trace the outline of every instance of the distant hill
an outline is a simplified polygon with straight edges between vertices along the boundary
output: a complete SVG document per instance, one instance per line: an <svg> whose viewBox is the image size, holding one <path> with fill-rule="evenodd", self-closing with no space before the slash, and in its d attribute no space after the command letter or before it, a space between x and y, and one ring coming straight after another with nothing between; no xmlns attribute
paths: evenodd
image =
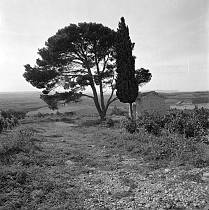
<svg viewBox="0 0 209 210"><path fill-rule="evenodd" d="M0 109L14 109L20 111L24 111L29 112L27 111L35 110L44 106L46 106L46 105L40 98L40 92L0 92Z"/></svg>
<svg viewBox="0 0 209 210"><path fill-rule="evenodd" d="M38 109L43 107L47 107L47 106L40 98L40 92L0 92L0 109L14 109L16 110L29 112L30 111L34 111ZM191 103L192 104L196 104L209 103L209 91L205 91L185 92L177 92L169 91L164 92L160 90L159 90L155 92L157 92L161 95L165 97L166 101L166 103L172 106L177 104L178 106L178 102L182 102L186 101ZM88 105L93 107L95 106L93 100L89 98L85 97L83 97L81 101L78 105ZM126 107L127 109L128 105L127 104L121 103L119 100L114 102L111 106ZM110 95L107 94L106 93L105 97L106 101L109 96Z"/></svg>
<svg viewBox="0 0 209 210"><path fill-rule="evenodd" d="M180 101L190 101L192 105L193 104L196 104L209 103L209 91L197 91L193 92L183 92L165 93L160 93L166 98L166 102L171 105L173 105L179 102Z"/></svg>

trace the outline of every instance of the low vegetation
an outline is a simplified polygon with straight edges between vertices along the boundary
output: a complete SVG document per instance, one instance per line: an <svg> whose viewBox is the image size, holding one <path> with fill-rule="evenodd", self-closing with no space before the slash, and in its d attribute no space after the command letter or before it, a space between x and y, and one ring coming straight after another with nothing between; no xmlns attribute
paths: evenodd
<svg viewBox="0 0 209 210"><path fill-rule="evenodd" d="M196 110L189 111L180 111L174 110L165 116L153 115L146 115L133 125L123 116L120 127L132 130L132 134L119 127L120 122L109 115L105 122L88 113L84 117L76 113L59 113L52 115L40 113L36 116L27 118L23 120L24 125L19 126L10 132L3 132L0 136L0 161L0 206L6 209L102 209L132 209L136 208L147 209L187 209L204 208L207 204L209 181L203 175L209 171L209 149L206 139L207 122L206 118L208 110ZM206 132L186 134L177 129L170 129L174 125L166 126L162 122L178 122L189 118L196 119ZM149 130L149 123L158 125L159 132L155 132L156 128Z"/></svg>
<svg viewBox="0 0 209 210"><path fill-rule="evenodd" d="M25 118L26 113L20 111L16 111L9 109L11 110L3 110L1 111L0 109L0 133L4 130L11 129L19 124L19 120L23 119L24 118Z"/></svg>
<svg viewBox="0 0 209 210"><path fill-rule="evenodd" d="M144 160L153 162L155 165L155 167L169 167L170 165L174 166L185 165L193 165L193 167L202 167L209 166L209 156L207 152L209 148L208 146L201 142L196 142L195 139L189 138L189 139L177 134L171 134L165 133L160 136L156 136L148 134L145 130L141 129L138 133L131 134L125 133L119 138L112 142L110 142L120 149L125 149L125 151L135 156L142 157Z"/></svg>
<svg viewBox="0 0 209 210"><path fill-rule="evenodd" d="M155 112L151 113L144 113L144 115L139 118L136 122L136 127L133 122L126 119L122 121L122 127L126 128L126 130L130 132L134 129L131 127L135 126L135 130L137 133L137 130L141 128L145 129L145 131L154 135L159 136L163 134L165 132L178 134L182 135L187 138L194 137L194 138L207 136L208 135L209 123L209 110L207 109L202 108L200 109L196 108L192 110L180 110L174 109L169 111L164 115L159 114Z"/></svg>
<svg viewBox="0 0 209 210"><path fill-rule="evenodd" d="M0 137L0 168L1 166L0 175L0 206L4 209L30 209L34 210L39 208L44 209L52 209L53 205L58 207L61 204L65 203L66 208L71 209L78 209L78 205L82 204L82 199L78 200L79 198L77 193L79 190L76 186L71 189L69 187L66 183L74 177L69 175L68 179L63 182L60 173L64 174L63 170L67 170L64 166L63 154L58 150L56 150L50 154L39 144L42 139L38 134L36 130L30 127L21 127L8 134ZM73 185L73 180L71 184Z"/></svg>
<svg viewBox="0 0 209 210"><path fill-rule="evenodd" d="M115 105L112 109L110 115L124 116L128 116L128 114L127 110L123 109L120 108Z"/></svg>
<svg viewBox="0 0 209 210"><path fill-rule="evenodd" d="M135 133L133 134L127 134L123 136L121 142L125 142L123 146L129 151L142 155L144 159L155 161L162 161L166 160L169 165L171 161L177 163L181 162L181 164L191 164L196 167L205 166L209 164L209 160L205 150L208 146L209 110L203 108L199 109L195 108L194 110L172 110L164 115L160 115L157 113L146 113L138 119L136 123L128 119L123 119L120 126L130 133Z"/></svg>

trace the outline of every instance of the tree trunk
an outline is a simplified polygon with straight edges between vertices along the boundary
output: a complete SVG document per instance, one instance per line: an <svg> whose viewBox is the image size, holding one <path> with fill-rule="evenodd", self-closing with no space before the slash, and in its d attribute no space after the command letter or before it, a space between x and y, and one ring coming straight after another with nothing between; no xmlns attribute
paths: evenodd
<svg viewBox="0 0 209 210"><path fill-rule="evenodd" d="M100 106L97 93L96 90L96 88L94 87L92 87L94 98L93 98L96 108L101 120L103 121L106 120L106 109Z"/></svg>
<svg viewBox="0 0 209 210"><path fill-rule="evenodd" d="M99 84L100 88L100 96L101 106L102 110L105 110L104 97L102 83L102 81L100 81L100 86Z"/></svg>
<svg viewBox="0 0 209 210"><path fill-rule="evenodd" d="M133 120L136 121L136 102L134 102L132 106L133 110Z"/></svg>
<svg viewBox="0 0 209 210"><path fill-rule="evenodd" d="M99 115L100 115L100 117L101 121L105 121L106 119L106 113L104 109Z"/></svg>
<svg viewBox="0 0 209 210"><path fill-rule="evenodd" d="M129 103L129 115L132 121L133 121L133 110L132 103Z"/></svg>

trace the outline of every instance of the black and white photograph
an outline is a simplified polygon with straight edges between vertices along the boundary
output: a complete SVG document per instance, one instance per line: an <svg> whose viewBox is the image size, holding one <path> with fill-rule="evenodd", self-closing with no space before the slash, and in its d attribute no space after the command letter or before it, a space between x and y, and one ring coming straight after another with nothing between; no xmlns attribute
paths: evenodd
<svg viewBox="0 0 209 210"><path fill-rule="evenodd" d="M0 0L0 210L170 210L209 210L209 0L49 0Z"/></svg>

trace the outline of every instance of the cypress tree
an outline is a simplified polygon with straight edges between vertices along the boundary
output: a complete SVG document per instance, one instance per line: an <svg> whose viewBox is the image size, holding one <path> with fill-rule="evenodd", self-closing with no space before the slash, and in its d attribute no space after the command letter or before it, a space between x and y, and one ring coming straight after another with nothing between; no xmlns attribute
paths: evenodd
<svg viewBox="0 0 209 210"><path fill-rule="evenodd" d="M124 17L122 17L120 22L119 22L116 39L116 64L117 68L116 70L117 74L116 83L116 94L119 100L124 103L129 103L131 119L133 120L133 113L132 104L136 99L138 95L138 83L135 76L135 58L132 54L133 49L134 47L134 43L132 43L129 34L129 30L128 26L126 26Z"/></svg>

